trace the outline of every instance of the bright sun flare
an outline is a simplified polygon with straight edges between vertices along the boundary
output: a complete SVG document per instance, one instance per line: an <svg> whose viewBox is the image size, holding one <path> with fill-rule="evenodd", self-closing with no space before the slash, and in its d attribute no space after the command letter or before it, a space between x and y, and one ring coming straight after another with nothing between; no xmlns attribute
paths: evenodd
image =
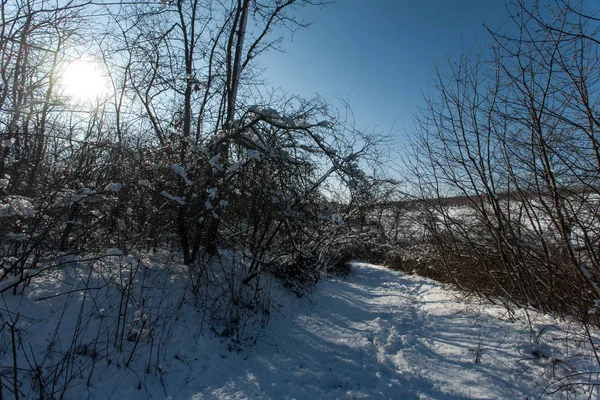
<svg viewBox="0 0 600 400"><path fill-rule="evenodd" d="M83 59L79 59L73 61L68 64L64 71L61 81L66 95L75 101L89 101L93 102L107 93L108 87L108 82L101 69L99 64L89 60Z"/></svg>

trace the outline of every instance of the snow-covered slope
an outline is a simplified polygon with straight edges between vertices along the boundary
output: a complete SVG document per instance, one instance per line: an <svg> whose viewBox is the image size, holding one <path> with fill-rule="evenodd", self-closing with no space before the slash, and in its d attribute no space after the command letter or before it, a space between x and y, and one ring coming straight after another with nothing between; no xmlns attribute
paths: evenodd
<svg viewBox="0 0 600 400"><path fill-rule="evenodd" d="M551 318L533 315L533 335L524 320L511 321L503 320L504 308L457 301L456 294L443 289L435 282L417 277L404 275L378 266L357 264L347 280L323 282L310 298L289 302L271 324L265 338L247 354L216 354L190 363L186 380L194 379L193 389L191 384L184 397L191 396L197 399L236 398L359 399L513 399L536 398L544 392L558 389L552 382L572 372L569 362L589 362L582 349L573 349L571 354L563 353L567 333ZM209 354L208 349L191 347L188 354ZM560 391L549 397L565 398L565 391Z"/></svg>
<svg viewBox="0 0 600 400"><path fill-rule="evenodd" d="M146 373L144 353L149 345L141 340L129 367L123 367L126 354L121 363L98 360L92 373L75 379L65 398L120 399L456 399L595 398L597 392L585 393L590 388L577 385L598 377L588 373L599 369L584 335L573 326L531 312L527 319L521 310L509 319L503 307L458 299L458 293L441 288L436 282L367 264L356 264L348 278L321 282L313 293L302 298L281 292L269 325L252 348L239 352L228 352L228 340L201 331L198 316L184 310L178 317L160 367ZM38 324L34 335L45 335L43 324ZM23 313L34 303L21 302Z"/></svg>

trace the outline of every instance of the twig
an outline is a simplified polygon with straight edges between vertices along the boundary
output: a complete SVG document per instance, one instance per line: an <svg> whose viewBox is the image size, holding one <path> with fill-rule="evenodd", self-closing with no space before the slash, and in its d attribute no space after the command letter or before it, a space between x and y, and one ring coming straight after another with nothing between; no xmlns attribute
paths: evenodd
<svg viewBox="0 0 600 400"><path fill-rule="evenodd" d="M125 365L128 368L134 354L139 343L145 327L146 325L147 320L144 319L140 330L136 338L136 341L128 359Z"/></svg>
<svg viewBox="0 0 600 400"><path fill-rule="evenodd" d="M20 312L15 318L13 322L9 325L11 332L12 347L13 357L13 384L15 400L19 400L18 378L18 374L17 372L18 368L17 359L16 333L15 328L20 316Z"/></svg>

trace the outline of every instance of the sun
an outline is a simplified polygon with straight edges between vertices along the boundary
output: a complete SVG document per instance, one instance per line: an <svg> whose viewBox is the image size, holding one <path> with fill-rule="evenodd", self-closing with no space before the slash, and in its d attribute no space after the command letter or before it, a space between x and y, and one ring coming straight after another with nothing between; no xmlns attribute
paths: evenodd
<svg viewBox="0 0 600 400"><path fill-rule="evenodd" d="M67 64L60 80L65 95L69 97L72 101L79 102L94 102L105 96L108 91L108 81L102 69L100 64L92 60L82 58L74 60Z"/></svg>

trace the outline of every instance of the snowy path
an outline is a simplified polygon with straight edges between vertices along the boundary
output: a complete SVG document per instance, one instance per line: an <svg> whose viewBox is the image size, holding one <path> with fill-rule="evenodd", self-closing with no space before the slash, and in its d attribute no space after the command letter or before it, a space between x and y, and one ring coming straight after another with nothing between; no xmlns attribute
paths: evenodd
<svg viewBox="0 0 600 400"><path fill-rule="evenodd" d="M271 320L266 330L248 328L251 333L261 333L255 345L239 353L228 351L232 340L214 335L208 328L203 311L186 291L189 275L154 264L138 273L129 300L121 294L113 263L105 268L65 267L34 279L22 295L3 294L0 314L5 328L0 330L0 374L5 398L11 398L11 387L18 386L23 399L36 399L41 388L61 399L143 400L272 399L600 399L595 387L600 387L600 361L595 357L588 336L576 325L532 312L526 317L523 310L515 310L514 318L508 319L504 308L481 301L460 299L458 293L444 289L437 282L366 264L356 264L347 278L321 281L312 293L300 299L273 281ZM13 362L10 330L5 326L18 315L19 338L17 383L9 385ZM122 301L129 301L128 325L120 325L127 338L138 328L144 333L138 341L124 340L121 352L116 347ZM595 330L593 343L600 344L600 336ZM149 320L149 330L142 329Z"/></svg>
<svg viewBox="0 0 600 400"><path fill-rule="evenodd" d="M285 300L279 315L274 316L263 340L248 353L236 354L221 352L216 354L210 340L188 349L189 369L177 379L165 377L167 393L175 398L212 399L233 398L361 399L512 399L537 398L543 391L550 368L555 375L561 367L544 358L537 359L526 352L531 348L530 335L521 323L509 323L491 315L500 315L502 308L486 307L457 301L454 294L443 289L436 283L422 278L404 275L382 268L359 263L347 279L321 283L316 291L309 298ZM549 339L559 329L548 317L540 317L539 323ZM543 350L549 352L556 350L548 347Z"/></svg>

